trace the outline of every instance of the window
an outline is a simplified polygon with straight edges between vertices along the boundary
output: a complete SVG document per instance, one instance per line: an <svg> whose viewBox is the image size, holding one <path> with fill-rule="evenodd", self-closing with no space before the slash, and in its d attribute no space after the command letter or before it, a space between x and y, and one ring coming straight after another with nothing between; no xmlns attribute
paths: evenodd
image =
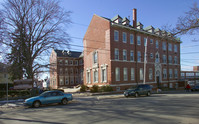
<svg viewBox="0 0 199 124"><path fill-rule="evenodd" d="M146 46L147 38L144 38L144 46Z"/></svg>
<svg viewBox="0 0 199 124"><path fill-rule="evenodd" d="M150 44L153 44L153 39L150 39Z"/></svg>
<svg viewBox="0 0 199 124"><path fill-rule="evenodd" d="M158 50L159 47L159 43L157 39L156 41L156 47Z"/></svg>
<svg viewBox="0 0 199 124"><path fill-rule="evenodd" d="M150 53L150 58L153 59L153 53Z"/></svg>
<svg viewBox="0 0 199 124"><path fill-rule="evenodd" d="M68 85L69 81L68 83L68 77L65 77L65 85Z"/></svg>
<svg viewBox="0 0 199 124"><path fill-rule="evenodd" d="M73 65L73 60L70 60L70 65Z"/></svg>
<svg viewBox="0 0 199 124"><path fill-rule="evenodd" d="M78 61L76 60L74 61L75 65L78 65Z"/></svg>
<svg viewBox="0 0 199 124"><path fill-rule="evenodd" d="M135 73L134 68L131 68L131 80L134 80L135 78Z"/></svg>
<svg viewBox="0 0 199 124"><path fill-rule="evenodd" d="M120 81L120 68L116 67L115 70L115 75L116 81Z"/></svg>
<svg viewBox="0 0 199 124"><path fill-rule="evenodd" d="M64 85L63 77L59 77L59 81L60 85Z"/></svg>
<svg viewBox="0 0 199 124"><path fill-rule="evenodd" d="M160 62L159 61L159 55L160 54L156 53L155 60L156 63Z"/></svg>
<svg viewBox="0 0 199 124"><path fill-rule="evenodd" d="M174 52L177 52L177 45L175 43L174 48Z"/></svg>
<svg viewBox="0 0 199 124"><path fill-rule="evenodd" d="M162 49L165 50L166 50L166 42L162 42Z"/></svg>
<svg viewBox="0 0 199 124"><path fill-rule="evenodd" d="M95 65L98 61L98 56L96 50L93 54L93 62Z"/></svg>
<svg viewBox="0 0 199 124"><path fill-rule="evenodd" d="M65 60L65 65L68 65L68 60Z"/></svg>
<svg viewBox="0 0 199 124"><path fill-rule="evenodd" d="M173 56L169 55L169 64L172 64L172 57Z"/></svg>
<svg viewBox="0 0 199 124"><path fill-rule="evenodd" d="M169 42L168 47L169 51L172 51L172 44L170 43Z"/></svg>
<svg viewBox="0 0 199 124"><path fill-rule="evenodd" d="M178 78L178 71L179 70L175 69L174 76L176 78Z"/></svg>
<svg viewBox="0 0 199 124"><path fill-rule="evenodd" d="M127 35L124 31L123 33L123 43L126 43L127 41Z"/></svg>
<svg viewBox="0 0 199 124"><path fill-rule="evenodd" d="M141 52L139 51L136 53L138 54L137 57L137 61L140 62L141 62Z"/></svg>
<svg viewBox="0 0 199 124"><path fill-rule="evenodd" d="M149 68L149 80L152 80L153 78L153 72L152 68Z"/></svg>
<svg viewBox="0 0 199 124"><path fill-rule="evenodd" d="M98 70L95 69L93 72L93 77L94 81L93 79L94 83L96 83L98 82Z"/></svg>
<svg viewBox="0 0 199 124"><path fill-rule="evenodd" d="M106 74L107 76L106 68L101 68L101 81L103 82L107 82L107 77Z"/></svg>
<svg viewBox="0 0 199 124"><path fill-rule="evenodd" d="M60 68L60 74L63 74L63 70L64 69Z"/></svg>
<svg viewBox="0 0 199 124"><path fill-rule="evenodd" d="M173 78L172 69L169 69L169 77L171 80L172 76Z"/></svg>
<svg viewBox="0 0 199 124"><path fill-rule="evenodd" d="M167 70L165 69L163 69L163 79L167 79Z"/></svg>
<svg viewBox="0 0 199 124"><path fill-rule="evenodd" d="M62 64L63 62L63 60L59 60L59 64Z"/></svg>
<svg viewBox="0 0 199 124"><path fill-rule="evenodd" d="M137 45L141 45L141 37L139 36L137 36Z"/></svg>
<svg viewBox="0 0 199 124"><path fill-rule="evenodd" d="M78 84L79 84L79 80L77 76L75 79L75 83Z"/></svg>
<svg viewBox="0 0 199 124"><path fill-rule="evenodd" d="M65 68L65 74L68 75L68 70L69 69Z"/></svg>
<svg viewBox="0 0 199 124"><path fill-rule="evenodd" d="M123 60L126 61L127 61L127 51L125 50L123 50Z"/></svg>
<svg viewBox="0 0 199 124"><path fill-rule="evenodd" d="M7 74L4 74L4 78L7 78Z"/></svg>
<svg viewBox="0 0 199 124"><path fill-rule="evenodd" d="M123 68L123 75L124 81L127 81L128 79L128 73L127 68Z"/></svg>
<svg viewBox="0 0 199 124"><path fill-rule="evenodd" d="M130 61L134 61L134 53L131 49L130 54Z"/></svg>
<svg viewBox="0 0 199 124"><path fill-rule="evenodd" d="M90 70L87 70L86 77L87 77L86 80L87 78L87 83L91 83L91 81Z"/></svg>
<svg viewBox="0 0 199 124"><path fill-rule="evenodd" d="M73 68L71 68L70 71L71 74L73 74Z"/></svg>
<svg viewBox="0 0 199 124"><path fill-rule="evenodd" d="M76 68L76 72L75 72L77 76L78 74L78 68Z"/></svg>
<svg viewBox="0 0 199 124"><path fill-rule="evenodd" d="M70 77L70 84L73 85L74 83L74 77Z"/></svg>
<svg viewBox="0 0 199 124"><path fill-rule="evenodd" d="M119 50L115 48L115 60L119 60Z"/></svg>
<svg viewBox="0 0 199 124"><path fill-rule="evenodd" d="M114 30L114 41L118 41L119 39L119 32L116 30Z"/></svg>
<svg viewBox="0 0 199 124"><path fill-rule="evenodd" d="M174 64L178 64L177 61L177 56L174 56Z"/></svg>
<svg viewBox="0 0 199 124"><path fill-rule="evenodd" d="M143 68L140 68L140 80L143 80Z"/></svg>
<svg viewBox="0 0 199 124"><path fill-rule="evenodd" d="M166 55L163 55L163 63L167 63L167 60Z"/></svg>
<svg viewBox="0 0 199 124"><path fill-rule="evenodd" d="M134 35L132 34L130 34L130 44L134 44Z"/></svg>

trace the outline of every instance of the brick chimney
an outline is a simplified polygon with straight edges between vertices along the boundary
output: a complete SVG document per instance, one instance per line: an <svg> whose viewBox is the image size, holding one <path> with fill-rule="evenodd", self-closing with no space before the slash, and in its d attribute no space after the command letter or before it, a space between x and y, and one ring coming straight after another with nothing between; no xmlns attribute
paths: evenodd
<svg viewBox="0 0 199 124"><path fill-rule="evenodd" d="M136 28L137 28L137 11L134 7L133 12L133 27Z"/></svg>

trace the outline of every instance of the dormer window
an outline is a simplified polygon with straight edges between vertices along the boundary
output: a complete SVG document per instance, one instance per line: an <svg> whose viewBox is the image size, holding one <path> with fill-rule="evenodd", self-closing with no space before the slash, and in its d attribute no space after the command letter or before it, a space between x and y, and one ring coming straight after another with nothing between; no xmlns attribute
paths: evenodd
<svg viewBox="0 0 199 124"><path fill-rule="evenodd" d="M142 30L143 28L143 24L139 22L137 24L137 29L138 29Z"/></svg>
<svg viewBox="0 0 199 124"><path fill-rule="evenodd" d="M123 17L122 24L124 25L129 26L130 21L125 17L124 19Z"/></svg>
<svg viewBox="0 0 199 124"><path fill-rule="evenodd" d="M153 31L155 31L155 34L161 36L162 34L160 29L158 28L157 28Z"/></svg>
<svg viewBox="0 0 199 124"><path fill-rule="evenodd" d="M144 29L144 30L148 31L146 32L154 33L154 27L153 26L149 26Z"/></svg>
<svg viewBox="0 0 199 124"><path fill-rule="evenodd" d="M115 17L110 20L115 23L122 24L122 18L118 15L115 16Z"/></svg>

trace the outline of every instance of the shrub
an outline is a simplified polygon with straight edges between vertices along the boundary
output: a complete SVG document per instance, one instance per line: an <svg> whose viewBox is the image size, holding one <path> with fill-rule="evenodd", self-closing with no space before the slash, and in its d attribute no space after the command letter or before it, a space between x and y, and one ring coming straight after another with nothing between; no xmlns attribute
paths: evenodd
<svg viewBox="0 0 199 124"><path fill-rule="evenodd" d="M113 88L111 86L107 85L106 86L102 86L101 89L102 92L109 92L113 91Z"/></svg>
<svg viewBox="0 0 199 124"><path fill-rule="evenodd" d="M80 89L80 92L86 92L87 88L87 86L86 85L82 85Z"/></svg>
<svg viewBox="0 0 199 124"><path fill-rule="evenodd" d="M96 92L100 91L99 90L99 86L95 85L93 85L90 91L93 93Z"/></svg>

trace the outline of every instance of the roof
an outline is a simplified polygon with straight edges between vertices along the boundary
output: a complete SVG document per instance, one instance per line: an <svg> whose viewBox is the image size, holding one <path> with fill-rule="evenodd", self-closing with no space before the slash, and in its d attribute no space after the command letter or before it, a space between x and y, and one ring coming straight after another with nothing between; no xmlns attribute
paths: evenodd
<svg viewBox="0 0 199 124"><path fill-rule="evenodd" d="M82 53L82 52L73 51L59 50L54 50L56 53L58 58L59 57L68 57L75 58L79 58Z"/></svg>

